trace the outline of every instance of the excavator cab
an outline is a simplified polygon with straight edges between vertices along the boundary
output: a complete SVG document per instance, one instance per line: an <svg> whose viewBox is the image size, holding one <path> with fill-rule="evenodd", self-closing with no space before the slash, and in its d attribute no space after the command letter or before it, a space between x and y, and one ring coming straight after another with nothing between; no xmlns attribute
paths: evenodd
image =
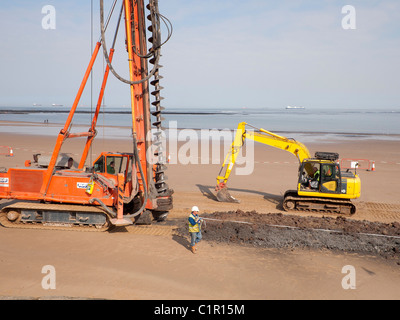
<svg viewBox="0 0 400 320"><path fill-rule="evenodd" d="M352 172L341 172L340 166L338 162L339 156L337 153L323 152L316 152L314 159L305 159L301 164L299 170L298 195L303 196L310 196L329 197L347 199L354 199L360 197L360 181L358 176ZM313 176L317 174L317 178Z"/></svg>
<svg viewBox="0 0 400 320"><path fill-rule="evenodd" d="M311 160L309 161L304 161L300 167L299 182L299 191L310 192L328 193L331 194L337 193L341 193L341 174L339 165L334 162L330 162L317 160Z"/></svg>

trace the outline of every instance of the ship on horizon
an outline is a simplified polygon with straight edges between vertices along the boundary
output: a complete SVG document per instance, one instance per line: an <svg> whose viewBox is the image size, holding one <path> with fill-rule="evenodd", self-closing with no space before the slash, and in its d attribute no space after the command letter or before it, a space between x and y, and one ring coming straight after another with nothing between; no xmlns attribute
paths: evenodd
<svg viewBox="0 0 400 320"><path fill-rule="evenodd" d="M305 107L301 106L287 106L286 109L305 109Z"/></svg>

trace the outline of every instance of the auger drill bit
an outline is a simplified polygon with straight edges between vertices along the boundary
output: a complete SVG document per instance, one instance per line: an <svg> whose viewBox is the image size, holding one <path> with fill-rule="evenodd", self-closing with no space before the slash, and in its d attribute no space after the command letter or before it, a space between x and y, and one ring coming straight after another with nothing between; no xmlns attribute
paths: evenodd
<svg viewBox="0 0 400 320"><path fill-rule="evenodd" d="M149 84L155 88L151 91L151 95L155 98L151 104L156 108L151 113L155 118L154 122L152 123L155 128L154 137L154 141L153 143L156 147L155 155L157 158L155 174L155 187L159 195L164 195L169 192L171 192L166 182L167 178L164 171L167 169L166 164L165 150L163 150L162 135L162 121L165 120L162 116L162 112L165 108L161 107L161 101L164 99L160 92L164 88L160 86L160 81L163 77L159 74L159 70L162 66L157 63L157 57L160 57L161 45L161 39L160 20L158 14L158 5L157 1L150 0L148 5L145 7L151 12L146 18L152 22L148 29L153 35L147 40L153 45L149 52L153 52L154 57L148 61L156 67L152 82L151 80Z"/></svg>

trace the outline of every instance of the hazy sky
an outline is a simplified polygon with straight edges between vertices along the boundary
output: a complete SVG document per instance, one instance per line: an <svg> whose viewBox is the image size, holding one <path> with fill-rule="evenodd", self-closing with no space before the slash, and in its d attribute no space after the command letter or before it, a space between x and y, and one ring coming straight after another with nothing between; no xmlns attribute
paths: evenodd
<svg viewBox="0 0 400 320"><path fill-rule="evenodd" d="M173 22L174 32L172 38L162 49L164 107L194 108L209 107L229 108L234 107L264 108L292 105L309 107L372 108L400 108L400 1L346 0L286 0L280 1L258 0L159 0L160 12ZM91 47L99 38L99 0L93 0L93 24L94 40L91 44L91 0L85 0L29 0L0 0L1 50L0 106L30 106L34 103L49 105L53 103L72 105L91 54ZM111 76L105 97L106 104L110 106L130 105L129 87ZM127 76L128 69L126 53L123 49L124 33L122 28L119 37L120 46L114 64L118 72ZM53 5L56 11L56 27L53 31L42 28L42 8L46 5ZM97 100L103 69L103 61L101 56L94 69L92 99ZM90 81L80 105L90 105ZM342 7L352 5L356 12L349 21L349 12L342 13ZM343 29L342 19L345 25L355 21L354 29ZM107 10L113 1L105 0Z"/></svg>

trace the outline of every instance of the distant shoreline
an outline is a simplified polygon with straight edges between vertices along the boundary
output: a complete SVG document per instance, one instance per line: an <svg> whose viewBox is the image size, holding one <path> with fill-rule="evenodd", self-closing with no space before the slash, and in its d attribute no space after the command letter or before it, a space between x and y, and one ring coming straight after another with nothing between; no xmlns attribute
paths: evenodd
<svg viewBox="0 0 400 320"><path fill-rule="evenodd" d="M19 110L7 109L0 109L0 114L18 114L41 113L63 113L68 114L71 110L62 110L50 109L52 110L44 109L23 109ZM207 115L228 114L226 115L233 114L239 114L239 112L230 111L212 112L213 111L205 112L197 112L175 111L163 111L163 114L188 115ZM101 110L100 113L103 114L131 114L132 110L123 111L119 110L111 111L108 109L106 110ZM80 114L94 114L94 109L93 111L89 110L76 110L75 113Z"/></svg>
<svg viewBox="0 0 400 320"><path fill-rule="evenodd" d="M0 120L0 135L3 133L23 135L48 136L54 136L54 129L57 132L63 128L64 124L58 123L27 122L21 121L8 121ZM302 135L309 137L335 136L340 140L344 138L367 138L374 139L374 137L380 140L400 140L400 134L369 133L337 132L307 131L294 131L296 130L288 131L277 130L273 133L284 135L290 138L292 134ZM31 133L25 129L21 131L7 130L1 130L7 127L17 128L20 127L28 128L26 127L39 128L48 128L53 130L52 132L42 133ZM132 129L128 126L97 125L98 133L102 129L118 130L123 131L129 131ZM221 128L206 129L196 128L186 128L181 127L177 128L171 128L179 131L186 130L192 130L198 132L202 130L217 131L232 131L235 129ZM89 128L90 124L86 125L79 124L74 126L73 132L79 131L86 132ZM123 138L129 139L131 135L125 135L127 136L110 137L110 139ZM170 128L164 128L167 132Z"/></svg>

